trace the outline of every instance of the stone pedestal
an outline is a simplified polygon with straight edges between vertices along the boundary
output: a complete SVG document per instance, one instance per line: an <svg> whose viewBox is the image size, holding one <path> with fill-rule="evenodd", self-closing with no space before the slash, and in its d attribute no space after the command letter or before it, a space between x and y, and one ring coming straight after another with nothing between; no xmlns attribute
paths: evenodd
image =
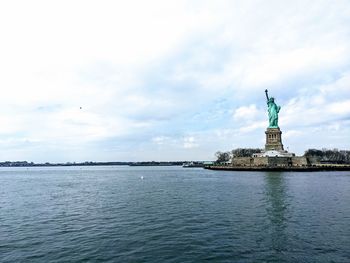
<svg viewBox="0 0 350 263"><path fill-rule="evenodd" d="M278 128L267 128L266 132L265 130L266 138L265 151L272 151L270 150L282 151L284 150L282 142L281 134L282 134L281 130Z"/></svg>

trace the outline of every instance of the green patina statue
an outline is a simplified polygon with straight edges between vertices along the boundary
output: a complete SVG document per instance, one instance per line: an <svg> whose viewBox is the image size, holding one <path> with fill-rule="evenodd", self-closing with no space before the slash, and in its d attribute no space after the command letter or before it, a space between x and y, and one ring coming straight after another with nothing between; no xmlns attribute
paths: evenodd
<svg viewBox="0 0 350 263"><path fill-rule="evenodd" d="M277 106L275 102L273 97L269 98L268 94L268 90L266 88L265 92L267 100L268 109L269 123L269 127L267 128L278 128L278 114L281 108L280 106Z"/></svg>

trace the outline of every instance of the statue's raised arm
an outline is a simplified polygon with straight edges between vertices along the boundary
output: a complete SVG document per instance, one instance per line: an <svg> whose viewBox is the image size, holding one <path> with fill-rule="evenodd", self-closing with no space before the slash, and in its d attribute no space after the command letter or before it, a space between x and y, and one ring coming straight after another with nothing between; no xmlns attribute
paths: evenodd
<svg viewBox="0 0 350 263"><path fill-rule="evenodd" d="M265 93L267 101L268 103L269 99L268 94L268 90L266 88Z"/></svg>

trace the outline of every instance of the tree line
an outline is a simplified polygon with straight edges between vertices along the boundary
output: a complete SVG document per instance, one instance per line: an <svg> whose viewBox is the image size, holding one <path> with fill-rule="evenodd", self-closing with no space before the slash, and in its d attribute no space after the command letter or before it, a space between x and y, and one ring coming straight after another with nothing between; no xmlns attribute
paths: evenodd
<svg viewBox="0 0 350 263"><path fill-rule="evenodd" d="M304 156L308 157L309 158L314 158L318 161L322 163L330 163L345 164L349 164L350 162L350 151L346 150L330 149L321 149L323 150L315 149L309 149L305 152Z"/></svg>

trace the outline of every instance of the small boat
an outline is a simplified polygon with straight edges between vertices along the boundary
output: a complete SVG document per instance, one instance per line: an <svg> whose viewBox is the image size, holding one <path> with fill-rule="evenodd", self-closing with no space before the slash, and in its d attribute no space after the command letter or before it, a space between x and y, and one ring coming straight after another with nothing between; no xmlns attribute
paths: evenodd
<svg viewBox="0 0 350 263"><path fill-rule="evenodd" d="M185 162L187 163L183 163L182 167L185 168L191 168L204 167L204 164L201 162Z"/></svg>

